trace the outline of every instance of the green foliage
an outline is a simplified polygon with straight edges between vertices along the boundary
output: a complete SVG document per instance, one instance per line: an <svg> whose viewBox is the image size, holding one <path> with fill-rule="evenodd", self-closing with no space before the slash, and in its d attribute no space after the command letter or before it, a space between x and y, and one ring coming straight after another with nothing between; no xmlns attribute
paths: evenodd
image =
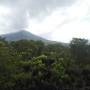
<svg viewBox="0 0 90 90"><path fill-rule="evenodd" d="M90 63L90 59L89 61L90 57L89 59L90 53L90 48L89 50L90 44L89 46L88 40L84 39L77 38L73 38L73 39L70 44L71 48L71 52L73 59L78 60L76 61L80 64L81 63L85 63L83 64L88 63Z"/></svg>
<svg viewBox="0 0 90 90"><path fill-rule="evenodd" d="M66 47L61 45L62 44L53 44L45 45L43 42L39 41L34 41L22 40L14 42L9 42L5 41L2 39L0 39L0 90L47 90L66 90L63 88L68 88L69 90L74 89L76 90L85 86L90 86L90 64L89 65L90 59L90 45L89 45L87 40L86 39L82 39L74 38L71 42L70 47ZM76 86L76 89L75 88Z"/></svg>

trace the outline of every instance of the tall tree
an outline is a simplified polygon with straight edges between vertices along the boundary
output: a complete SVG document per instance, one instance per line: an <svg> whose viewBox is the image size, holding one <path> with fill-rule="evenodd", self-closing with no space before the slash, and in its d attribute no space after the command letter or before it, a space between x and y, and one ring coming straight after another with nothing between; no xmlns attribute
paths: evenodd
<svg viewBox="0 0 90 90"><path fill-rule="evenodd" d="M87 51L88 47L87 49L88 45L88 40L79 38L73 38L73 39L70 44L71 50L71 52L73 59L77 60L77 62L81 63L82 61L82 63L86 62L87 55L88 55Z"/></svg>

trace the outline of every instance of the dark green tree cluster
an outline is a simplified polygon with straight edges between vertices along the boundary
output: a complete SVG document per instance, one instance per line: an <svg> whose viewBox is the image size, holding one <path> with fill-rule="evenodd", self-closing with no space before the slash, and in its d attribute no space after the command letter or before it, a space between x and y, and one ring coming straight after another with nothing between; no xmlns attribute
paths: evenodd
<svg viewBox="0 0 90 90"><path fill-rule="evenodd" d="M22 40L18 41L8 42L1 38L0 39L0 90L76 90L81 89L86 90L86 88L90 86L90 45L88 41L89 40L84 39L74 38L71 42L69 46L64 46L58 43L54 44L49 44L47 45L40 41L35 41L31 40L31 41L26 40Z"/></svg>
<svg viewBox="0 0 90 90"><path fill-rule="evenodd" d="M79 63L89 64L88 63L90 64L90 45L88 40L79 38L74 38L71 42L70 44L72 57L74 59Z"/></svg>

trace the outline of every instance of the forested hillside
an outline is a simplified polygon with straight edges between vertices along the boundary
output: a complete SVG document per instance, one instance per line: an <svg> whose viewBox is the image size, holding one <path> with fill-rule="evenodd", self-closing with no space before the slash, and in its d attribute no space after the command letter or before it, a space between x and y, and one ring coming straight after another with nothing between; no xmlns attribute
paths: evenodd
<svg viewBox="0 0 90 90"><path fill-rule="evenodd" d="M67 47L57 43L58 44L49 44L47 45L40 41L26 40L13 41L11 42L6 41L2 38L0 38L0 90L90 90L90 45L88 41L89 40L77 38L72 39L69 46Z"/></svg>

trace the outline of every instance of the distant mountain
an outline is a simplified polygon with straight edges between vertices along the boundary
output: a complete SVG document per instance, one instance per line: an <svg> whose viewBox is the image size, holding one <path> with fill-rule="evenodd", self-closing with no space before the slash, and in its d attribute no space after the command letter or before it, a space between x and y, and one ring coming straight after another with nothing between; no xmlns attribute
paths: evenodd
<svg viewBox="0 0 90 90"><path fill-rule="evenodd" d="M16 41L25 39L26 40L37 40L46 41L46 40L40 37L29 32L24 30L22 30L17 32L6 34L0 36L4 38L8 41Z"/></svg>
<svg viewBox="0 0 90 90"><path fill-rule="evenodd" d="M32 40L39 41L37 40L45 42L47 44L52 44L59 43L63 45L63 46L67 46L68 44L67 43L63 43L54 41L47 40L39 36L33 34L27 31L23 30L17 32L6 34L0 36L3 38L5 38L6 41L12 41L25 40Z"/></svg>

